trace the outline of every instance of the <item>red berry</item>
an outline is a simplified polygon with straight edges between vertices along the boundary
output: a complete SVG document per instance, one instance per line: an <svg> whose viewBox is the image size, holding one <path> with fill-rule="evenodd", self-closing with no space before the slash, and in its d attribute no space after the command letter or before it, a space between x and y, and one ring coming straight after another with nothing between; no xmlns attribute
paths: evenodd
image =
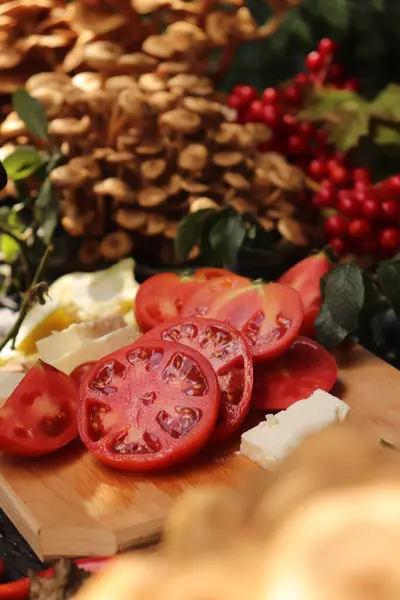
<svg viewBox="0 0 400 600"><path fill-rule="evenodd" d="M396 175L391 177L387 180L387 185L389 190L395 194L398 195L400 192L400 175Z"/></svg>
<svg viewBox="0 0 400 600"><path fill-rule="evenodd" d="M334 63L330 67L328 71L328 77L333 80L337 81L343 77L344 71L342 66L338 64Z"/></svg>
<svg viewBox="0 0 400 600"><path fill-rule="evenodd" d="M313 73L318 73L321 69L323 66L324 60L320 53L316 51L312 51L314 52L309 53L306 58L305 61L306 67Z"/></svg>
<svg viewBox="0 0 400 600"><path fill-rule="evenodd" d="M326 56L332 55L336 52L337 46L335 42L332 39L328 38L322 38L318 45L318 51L321 55Z"/></svg>
<svg viewBox="0 0 400 600"><path fill-rule="evenodd" d="M352 195L349 194L345 195L339 195L337 208L343 214L349 217L356 217L360 215L360 208L359 204Z"/></svg>
<svg viewBox="0 0 400 600"><path fill-rule="evenodd" d="M299 73L295 76L294 81L295 83L300 86L304 86L310 84L311 82L310 74L306 73Z"/></svg>
<svg viewBox="0 0 400 600"><path fill-rule="evenodd" d="M307 142L302 137L295 135L289 137L288 142L288 151L294 154L300 154L306 151L307 149Z"/></svg>
<svg viewBox="0 0 400 600"><path fill-rule="evenodd" d="M246 121L251 122L259 122L263 120L263 111L264 107L261 101L259 100L254 100L250 105L248 110L246 114Z"/></svg>
<svg viewBox="0 0 400 600"><path fill-rule="evenodd" d="M373 220L379 217L380 213L380 204L378 198L371 197L364 200L361 207L363 215L369 219Z"/></svg>
<svg viewBox="0 0 400 600"><path fill-rule="evenodd" d="M243 85L236 93L236 95L240 98L242 102L242 106L248 105L258 97L258 93L257 90L253 87L245 85Z"/></svg>
<svg viewBox="0 0 400 600"><path fill-rule="evenodd" d="M288 85L283 91L283 95L284 99L289 105L294 106L298 106L301 104L302 100L302 94L298 87L294 85Z"/></svg>
<svg viewBox="0 0 400 600"><path fill-rule="evenodd" d="M278 104L278 103L280 99L280 95L278 91L274 88L266 88L262 94L262 98L261 98L263 103L269 105L274 104Z"/></svg>
<svg viewBox="0 0 400 600"><path fill-rule="evenodd" d="M391 199L387 199L382 201L381 205L381 209L382 217L388 222L392 224L398 223L400 216L400 204L396 201Z"/></svg>
<svg viewBox="0 0 400 600"><path fill-rule="evenodd" d="M335 206L336 200L336 192L334 188L326 186L326 187L321 186L320 190L313 196L312 201L313 205L318 208L330 208Z"/></svg>
<svg viewBox="0 0 400 600"><path fill-rule="evenodd" d="M267 105L263 105L263 112L262 119L265 124L272 128L276 128L280 125L282 118L282 110L279 106Z"/></svg>
<svg viewBox="0 0 400 600"><path fill-rule="evenodd" d="M333 182L339 185L343 185L348 179L348 173L346 169L342 166L338 164L335 168L331 168L330 170L330 174Z"/></svg>
<svg viewBox="0 0 400 600"><path fill-rule="evenodd" d="M371 179L371 175L369 170L365 168L355 168L353 172L353 179L355 182L370 183Z"/></svg>
<svg viewBox="0 0 400 600"><path fill-rule="evenodd" d="M228 102L228 106L233 109L235 110L239 110L243 107L243 103L241 99L238 95L234 94L233 94L229 97Z"/></svg>
<svg viewBox="0 0 400 600"><path fill-rule="evenodd" d="M316 135L316 130L315 126L312 122L304 121L300 123L299 128L299 133L303 136L307 138L310 138Z"/></svg>
<svg viewBox="0 0 400 600"><path fill-rule="evenodd" d="M395 251L399 248L400 244L400 233L398 229L393 227L383 229L380 233L380 245L382 249Z"/></svg>
<svg viewBox="0 0 400 600"><path fill-rule="evenodd" d="M356 239L365 237L371 234L372 228L370 222L364 218L358 218L360 219L355 219L349 223L348 231L350 237Z"/></svg>
<svg viewBox="0 0 400 600"><path fill-rule="evenodd" d="M347 247L346 244L343 239L339 238L340 237L336 237L329 240L329 244L337 255L341 256L345 255L347 251Z"/></svg>
<svg viewBox="0 0 400 600"><path fill-rule="evenodd" d="M310 176L311 177L318 181L322 180L326 175L327 171L327 166L325 162L317 159L311 161L309 165L308 172Z"/></svg>
<svg viewBox="0 0 400 600"><path fill-rule="evenodd" d="M346 234L347 230L347 222L345 218L340 215L336 214L327 218L324 225L325 229L329 236L340 237Z"/></svg>
<svg viewBox="0 0 400 600"><path fill-rule="evenodd" d="M299 122L296 116L289 113L285 113L283 116L283 122L286 127L292 131L296 131L298 130Z"/></svg>
<svg viewBox="0 0 400 600"><path fill-rule="evenodd" d="M328 136L325 130L321 129L320 129L316 132L315 136L318 146L320 149L325 150L326 147L328 142Z"/></svg>
<svg viewBox="0 0 400 600"><path fill-rule="evenodd" d="M358 92L360 89L360 85L359 81L355 78L350 78L345 81L343 85L343 89L349 90L351 91Z"/></svg>

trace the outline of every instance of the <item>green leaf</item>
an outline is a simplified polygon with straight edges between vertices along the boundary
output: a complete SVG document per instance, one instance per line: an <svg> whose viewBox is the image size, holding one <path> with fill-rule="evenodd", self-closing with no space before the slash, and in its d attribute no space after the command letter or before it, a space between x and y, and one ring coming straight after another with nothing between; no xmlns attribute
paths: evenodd
<svg viewBox="0 0 400 600"><path fill-rule="evenodd" d="M369 131L370 117L366 108L367 107L360 106L357 112L344 114L340 122L329 128L329 139L341 152L346 152L358 145L362 137L368 135Z"/></svg>
<svg viewBox="0 0 400 600"><path fill-rule="evenodd" d="M53 187L49 179L46 179L39 192L35 202L35 218L40 225L37 234L42 239L45 244L49 244L57 224L59 212L59 197L57 192Z"/></svg>
<svg viewBox="0 0 400 600"><path fill-rule="evenodd" d="M19 146L8 156L4 159L3 164L9 177L15 181L23 180L34 173L34 172L46 162L46 154L39 152L34 146Z"/></svg>
<svg viewBox="0 0 400 600"><path fill-rule="evenodd" d="M190 213L180 222L174 244L175 246L175 253L178 260L182 262L186 261L193 247L199 242L206 222L212 215L216 214L215 209L204 209L194 213Z"/></svg>
<svg viewBox="0 0 400 600"><path fill-rule="evenodd" d="M361 106L367 105L366 100L356 93L349 90L323 89L316 92L310 100L309 107L299 113L299 118L304 119L323 119L329 113L344 112L348 112L352 114L356 114Z"/></svg>
<svg viewBox="0 0 400 600"><path fill-rule="evenodd" d="M18 215L19 207L21 205L15 205L10 209L7 207L1 207L0 212L0 223L12 233L18 234L24 232L24 226L21 222ZM10 264L14 262L19 253L19 246L17 242L5 233L0 233L0 252L2 255L5 262Z"/></svg>
<svg viewBox="0 0 400 600"><path fill-rule="evenodd" d="M379 126L374 137L374 142L379 145L393 145L400 146L400 131L394 129L389 126Z"/></svg>
<svg viewBox="0 0 400 600"><path fill-rule="evenodd" d="M398 120L400 119L400 85L394 84L390 84L383 90L378 95L372 102L369 109L371 115L387 119Z"/></svg>
<svg viewBox="0 0 400 600"><path fill-rule="evenodd" d="M35 138L44 140L48 138L48 123L43 104L35 98L30 95L25 89L18 89L13 93L12 98L13 108L17 113L19 117L24 123L29 131Z"/></svg>
<svg viewBox="0 0 400 600"><path fill-rule="evenodd" d="M345 31L349 24L351 11L350 12L352 0L334 0L327 4L326 0L319 0L320 10L319 16L324 15L328 24L335 29Z"/></svg>
<svg viewBox="0 0 400 600"><path fill-rule="evenodd" d="M380 263L377 270L379 281L383 294L385 295L396 314L399 318L400 312L400 259L392 259Z"/></svg>
<svg viewBox="0 0 400 600"><path fill-rule="evenodd" d="M247 232L242 216L236 213L231 213L230 211L226 213L226 218L219 220L212 228L209 236L211 245L224 267L232 267L236 261L238 252L244 241Z"/></svg>
<svg viewBox="0 0 400 600"><path fill-rule="evenodd" d="M317 318L315 323L316 329L316 337L318 342L326 348L329 349L333 348L342 342L347 336L348 332L335 321L326 303L324 303Z"/></svg>
<svg viewBox="0 0 400 600"><path fill-rule="evenodd" d="M324 295L324 300L335 323L345 330L348 333L352 333L358 328L359 316L364 303L364 284L361 270L352 261L339 265L331 270L325 284Z"/></svg>

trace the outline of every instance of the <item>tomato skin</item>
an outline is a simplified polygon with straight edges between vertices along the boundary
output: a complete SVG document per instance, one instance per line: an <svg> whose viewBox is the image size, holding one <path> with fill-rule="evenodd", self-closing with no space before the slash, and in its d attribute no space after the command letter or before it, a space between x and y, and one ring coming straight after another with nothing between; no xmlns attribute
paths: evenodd
<svg viewBox="0 0 400 600"><path fill-rule="evenodd" d="M212 435L218 416L220 394L217 378L211 364L197 351L181 344L161 340L147 339L143 336L133 344L110 354L97 362L82 383L79 390L79 403L78 426L82 441L100 462L119 470L133 472L147 472L165 469L192 456L200 450Z"/></svg>
<svg viewBox="0 0 400 600"><path fill-rule="evenodd" d="M211 304L207 317L229 322L245 335L251 343L254 362L264 362L280 355L292 344L298 333L302 324L303 312L301 298L298 292L289 286L275 283L256 283L225 292Z"/></svg>
<svg viewBox="0 0 400 600"><path fill-rule="evenodd" d="M202 268L195 271L195 277L205 280L211 280L219 277L230 276L234 274L226 269L215 267L205 267L207 268Z"/></svg>
<svg viewBox="0 0 400 600"><path fill-rule="evenodd" d="M30 577L25 577L19 580L8 583L0 584L0 600L28 600L30 587ZM72 561L80 568L91 573L99 572L111 559L113 557L94 557L96 558L82 559ZM50 568L37 574L42 577L48 578L54 575L54 568Z"/></svg>
<svg viewBox="0 0 400 600"><path fill-rule="evenodd" d="M299 336L285 354L264 365L256 365L254 372L254 382L252 402L252 408L267 411L277 411L286 409L295 402L309 397L315 391L319 389L329 392L335 383L338 370L336 362L332 355L324 348L314 340L305 337Z"/></svg>
<svg viewBox="0 0 400 600"><path fill-rule="evenodd" d="M182 317L173 321L160 325L146 333L141 339L163 339L169 341L173 341L187 345L202 353L209 360L215 371L219 380L221 405L219 419L211 441L219 442L225 439L235 431L243 421L249 410L253 383L253 369L251 348L246 338L232 326L226 323L206 318Z"/></svg>
<svg viewBox="0 0 400 600"><path fill-rule="evenodd" d="M301 261L291 268L278 279L278 283L289 285L295 289L300 293L302 299L304 311L303 323L300 332L302 336L315 337L315 321L322 306L323 301L320 286L321 278L333 268L334 264L328 260L324 252L320 252Z"/></svg>
<svg viewBox="0 0 400 600"><path fill-rule="evenodd" d="M75 382L78 386L80 385L83 379L92 367L96 362L97 361L90 361L82 364L76 367L70 374L70 376Z"/></svg>
<svg viewBox="0 0 400 600"><path fill-rule="evenodd" d="M200 317L209 316L209 311L212 304L222 294L228 291L242 287L248 286L251 283L249 279L230 273L230 274L215 278L208 281L183 304L181 312L181 316L190 317L196 316Z"/></svg>
<svg viewBox="0 0 400 600"><path fill-rule="evenodd" d="M37 457L51 453L68 444L77 436L77 403L78 389L76 383L67 375L53 367L39 360L28 372L0 410L0 450L10 455L22 457Z"/></svg>
<svg viewBox="0 0 400 600"><path fill-rule="evenodd" d="M202 287L204 279L192 277L181 277L174 273L161 273L151 277L141 284L135 299L135 317L141 331L145 332L149 330L160 323L176 318L180 315L181 308L188 298Z"/></svg>

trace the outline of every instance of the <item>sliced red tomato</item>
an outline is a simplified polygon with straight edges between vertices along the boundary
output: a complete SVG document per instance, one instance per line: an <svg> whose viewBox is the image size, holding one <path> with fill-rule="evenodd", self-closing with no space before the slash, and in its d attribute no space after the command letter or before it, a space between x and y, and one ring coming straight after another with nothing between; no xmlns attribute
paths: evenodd
<svg viewBox="0 0 400 600"><path fill-rule="evenodd" d="M64 446L77 436L77 385L69 376L42 361L38 361L28 372L0 410L0 450L11 455L27 457L34 457L48 454Z"/></svg>
<svg viewBox="0 0 400 600"><path fill-rule="evenodd" d="M151 277L141 284L135 300L135 314L137 322L141 331L145 332L158 324L175 318L179 316L183 305L191 295L200 289L204 283L204 279L187 276L182 276L172 273L161 273Z"/></svg>
<svg viewBox="0 0 400 600"><path fill-rule="evenodd" d="M29 576L22 579L8 583L0 584L0 600L28 600L29 596L30 582ZM95 558L81 559L75 560L74 563L81 569L88 572L93 573L99 572L111 559L113 557L101 558L93 557ZM37 574L41 577L48 578L54 576L54 568L50 568Z"/></svg>
<svg viewBox="0 0 400 600"><path fill-rule="evenodd" d="M249 279L230 273L230 274L207 281L203 286L184 302L181 311L181 316L207 316L212 303L224 293L241 287L248 286L250 282Z"/></svg>
<svg viewBox="0 0 400 600"><path fill-rule="evenodd" d="M230 276L234 273L226 269L214 267L205 267L207 268L202 268L195 271L195 277L207 280L211 280L219 277L226 276Z"/></svg>
<svg viewBox="0 0 400 600"><path fill-rule="evenodd" d="M254 384L252 402L252 408L268 411L284 410L297 401L307 398L318 389L330 391L336 381L338 369L335 359L329 352L314 340L304 337L298 337L287 352L278 358L263 365L257 365L254 370Z"/></svg>
<svg viewBox="0 0 400 600"><path fill-rule="evenodd" d="M89 361L91 362L86 362L78 366L70 373L70 377L76 382L78 386L82 383L81 382L88 372L96 362L97 361Z"/></svg>
<svg viewBox="0 0 400 600"><path fill-rule="evenodd" d="M212 366L204 356L190 347L161 340L146 339L145 335L136 342L109 355L97 363L84 380L80 388L79 417L78 427L83 442L100 461L117 469L135 472L154 471L168 467L190 457L200 450L212 435L218 415L220 395L217 378Z"/></svg>
<svg viewBox="0 0 400 600"><path fill-rule="evenodd" d="M208 359L217 374L220 390L220 408L218 422L212 438L213 441L220 441L226 438L236 430L243 421L249 409L253 382L253 369L251 348L245 337L231 325L214 320L205 318L184 317L158 326L142 336L141 340L152 338L181 343L196 349Z"/></svg>
<svg viewBox="0 0 400 600"><path fill-rule="evenodd" d="M242 332L247 338L251 344L254 362L262 362L274 358L285 352L297 336L302 323L303 309L300 295L297 291L288 286L275 283L255 283L225 292L211 304L208 313L208 317L229 322Z"/></svg>
<svg viewBox="0 0 400 600"><path fill-rule="evenodd" d="M315 337L315 322L321 308L323 302L320 286L322 277L331 270L334 265L329 261L324 252L320 252L301 261L281 276L277 283L290 285L300 293L302 299L304 311L303 323L300 332L302 335Z"/></svg>

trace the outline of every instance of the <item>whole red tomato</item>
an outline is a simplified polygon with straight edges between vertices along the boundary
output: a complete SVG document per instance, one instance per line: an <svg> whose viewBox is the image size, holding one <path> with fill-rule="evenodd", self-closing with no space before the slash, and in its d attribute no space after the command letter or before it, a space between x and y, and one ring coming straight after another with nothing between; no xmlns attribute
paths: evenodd
<svg viewBox="0 0 400 600"><path fill-rule="evenodd" d="M321 278L330 271L333 266L323 251L299 262L280 277L277 282L291 286L299 292L303 303L304 315L300 334L309 337L315 337L315 321L321 308L323 300L320 287L321 283Z"/></svg>

